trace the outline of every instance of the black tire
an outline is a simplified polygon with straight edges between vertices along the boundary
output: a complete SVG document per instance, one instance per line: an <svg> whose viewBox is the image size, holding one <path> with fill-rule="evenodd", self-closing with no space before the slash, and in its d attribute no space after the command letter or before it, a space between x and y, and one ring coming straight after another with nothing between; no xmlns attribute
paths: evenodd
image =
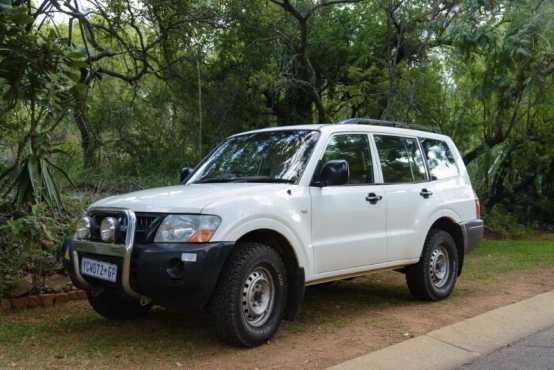
<svg viewBox="0 0 554 370"><path fill-rule="evenodd" d="M87 294L89 302L92 307L97 313L106 318L112 320L129 320L136 319L145 315L150 311L152 306L150 304L142 305L137 301L127 296L119 290L113 289L105 289L100 292L95 293L90 291Z"/></svg>
<svg viewBox="0 0 554 370"><path fill-rule="evenodd" d="M443 230L437 229L432 229L427 237L420 261L415 265L408 267L406 273L406 279L408 287L412 295L418 299L430 301L435 301L447 298L452 292L454 288L458 274L459 258L455 241L449 233ZM447 254L447 263L439 264L435 264L441 254ZM445 273L441 275L442 269L432 267L446 265L447 269Z"/></svg>
<svg viewBox="0 0 554 370"><path fill-rule="evenodd" d="M229 258L222 273L210 305L210 310L214 320L217 334L222 341L235 346L252 347L260 345L268 341L276 332L283 318L286 305L287 289L287 279L285 266L280 256L275 250L264 244L249 242L240 244ZM256 316L248 310L253 309L247 297L258 297L261 301L266 302L261 298L266 296L272 297L263 313L258 317L259 321L255 322ZM265 287L270 285L269 280L274 289L260 290L259 298L255 293L258 281ZM258 307L266 307L262 302Z"/></svg>

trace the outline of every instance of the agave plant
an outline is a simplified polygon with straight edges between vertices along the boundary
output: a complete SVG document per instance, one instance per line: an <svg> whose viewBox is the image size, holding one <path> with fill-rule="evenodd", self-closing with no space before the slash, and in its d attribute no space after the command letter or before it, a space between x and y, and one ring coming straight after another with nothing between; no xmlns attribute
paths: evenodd
<svg viewBox="0 0 554 370"><path fill-rule="evenodd" d="M8 197L12 192L14 193L13 200L17 208L39 202L44 202L51 208L59 211L63 210L63 204L58 183L54 175L56 173L64 177L71 183L71 180L65 171L54 163L49 157L60 150L51 147L45 137L33 137L25 150L26 154L20 162L12 167L2 174L2 180L0 180L0 185L5 189L3 196Z"/></svg>

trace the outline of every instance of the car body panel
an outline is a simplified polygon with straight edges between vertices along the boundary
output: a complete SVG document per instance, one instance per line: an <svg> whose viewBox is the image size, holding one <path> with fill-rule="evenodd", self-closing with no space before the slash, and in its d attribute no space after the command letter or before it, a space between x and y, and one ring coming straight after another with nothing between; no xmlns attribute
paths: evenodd
<svg viewBox="0 0 554 370"><path fill-rule="evenodd" d="M298 184L244 183L221 183L195 184L190 182L180 185L145 190L107 198L94 203L90 208L107 207L125 208L138 212L211 214L221 216L221 223L210 242L235 242L249 232L264 229L274 230L288 240L295 253L300 267L304 268L306 283L381 268L390 268L403 266L418 262L429 229L438 219L446 217L459 224L470 222L475 219L475 195L460 154L451 139L444 135L409 129L353 124L335 125L309 125L269 128L262 131L303 129L318 130L321 134ZM370 139L372 157L378 158L372 134L386 134L398 136L434 138L446 142L456 159L459 175L447 179L406 184L383 184L379 166L374 163L376 184L340 188L311 186L311 182L330 136L336 133L366 133ZM384 196L377 206L369 204L363 198L370 191ZM434 193L425 200L419 193L424 187Z"/></svg>

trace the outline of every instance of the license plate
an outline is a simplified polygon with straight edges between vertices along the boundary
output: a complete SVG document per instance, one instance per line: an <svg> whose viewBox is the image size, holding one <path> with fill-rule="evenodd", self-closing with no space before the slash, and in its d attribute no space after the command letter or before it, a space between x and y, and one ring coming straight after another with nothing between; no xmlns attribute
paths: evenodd
<svg viewBox="0 0 554 370"><path fill-rule="evenodd" d="M86 258L82 258L81 265L81 274L112 282L117 282L117 265L98 261Z"/></svg>

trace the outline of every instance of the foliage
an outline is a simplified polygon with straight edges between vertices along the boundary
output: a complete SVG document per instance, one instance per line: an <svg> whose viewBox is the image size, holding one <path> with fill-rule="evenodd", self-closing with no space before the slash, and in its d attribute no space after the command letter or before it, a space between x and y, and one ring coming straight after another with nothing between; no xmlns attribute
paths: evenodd
<svg viewBox="0 0 554 370"><path fill-rule="evenodd" d="M59 252L64 239L72 235L75 221L91 200L88 195L84 194L79 196L66 199L67 209L66 214L52 213L46 203L36 203L27 214L14 213L12 208L5 204L0 211L0 257L0 297L6 294L17 280L27 275L32 276L33 290L38 293L44 286L44 278L53 271L60 268L60 259Z"/></svg>
<svg viewBox="0 0 554 370"><path fill-rule="evenodd" d="M71 90L79 91L79 69L83 64L83 54L78 49L66 46L63 40L51 29L44 32L31 32L30 26L34 20L23 6L5 6L0 15L0 90L3 94L0 106L0 116L5 130L12 133L19 138L16 157L12 164L0 173L0 185L3 189L2 195L9 196L11 191L15 189L14 202L17 208L27 207L34 202L44 201L53 209L61 210L62 202L58 187L52 172L57 171L65 175L64 170L55 165L50 157L58 150L50 143L50 135L62 121L67 110L65 106L71 99ZM26 117L20 121L19 115Z"/></svg>
<svg viewBox="0 0 554 370"><path fill-rule="evenodd" d="M486 229L487 235L495 238L506 239L512 238L521 239L527 238L532 236L533 232L529 227L530 225L521 224L517 217L503 209L503 207L497 207L486 215Z"/></svg>
<svg viewBox="0 0 554 370"><path fill-rule="evenodd" d="M177 182L180 167L195 165L212 146L230 134L261 127L322 121L331 122L350 117L383 118L437 126L457 141L492 229L501 234L519 234L523 228L553 229L554 211L554 124L554 3L544 0L386 0L306 0L140 1L0 1L0 185L3 197L15 207L11 223L31 215L33 204L52 209L54 218L75 214L62 206L66 194L77 191L120 192Z"/></svg>

